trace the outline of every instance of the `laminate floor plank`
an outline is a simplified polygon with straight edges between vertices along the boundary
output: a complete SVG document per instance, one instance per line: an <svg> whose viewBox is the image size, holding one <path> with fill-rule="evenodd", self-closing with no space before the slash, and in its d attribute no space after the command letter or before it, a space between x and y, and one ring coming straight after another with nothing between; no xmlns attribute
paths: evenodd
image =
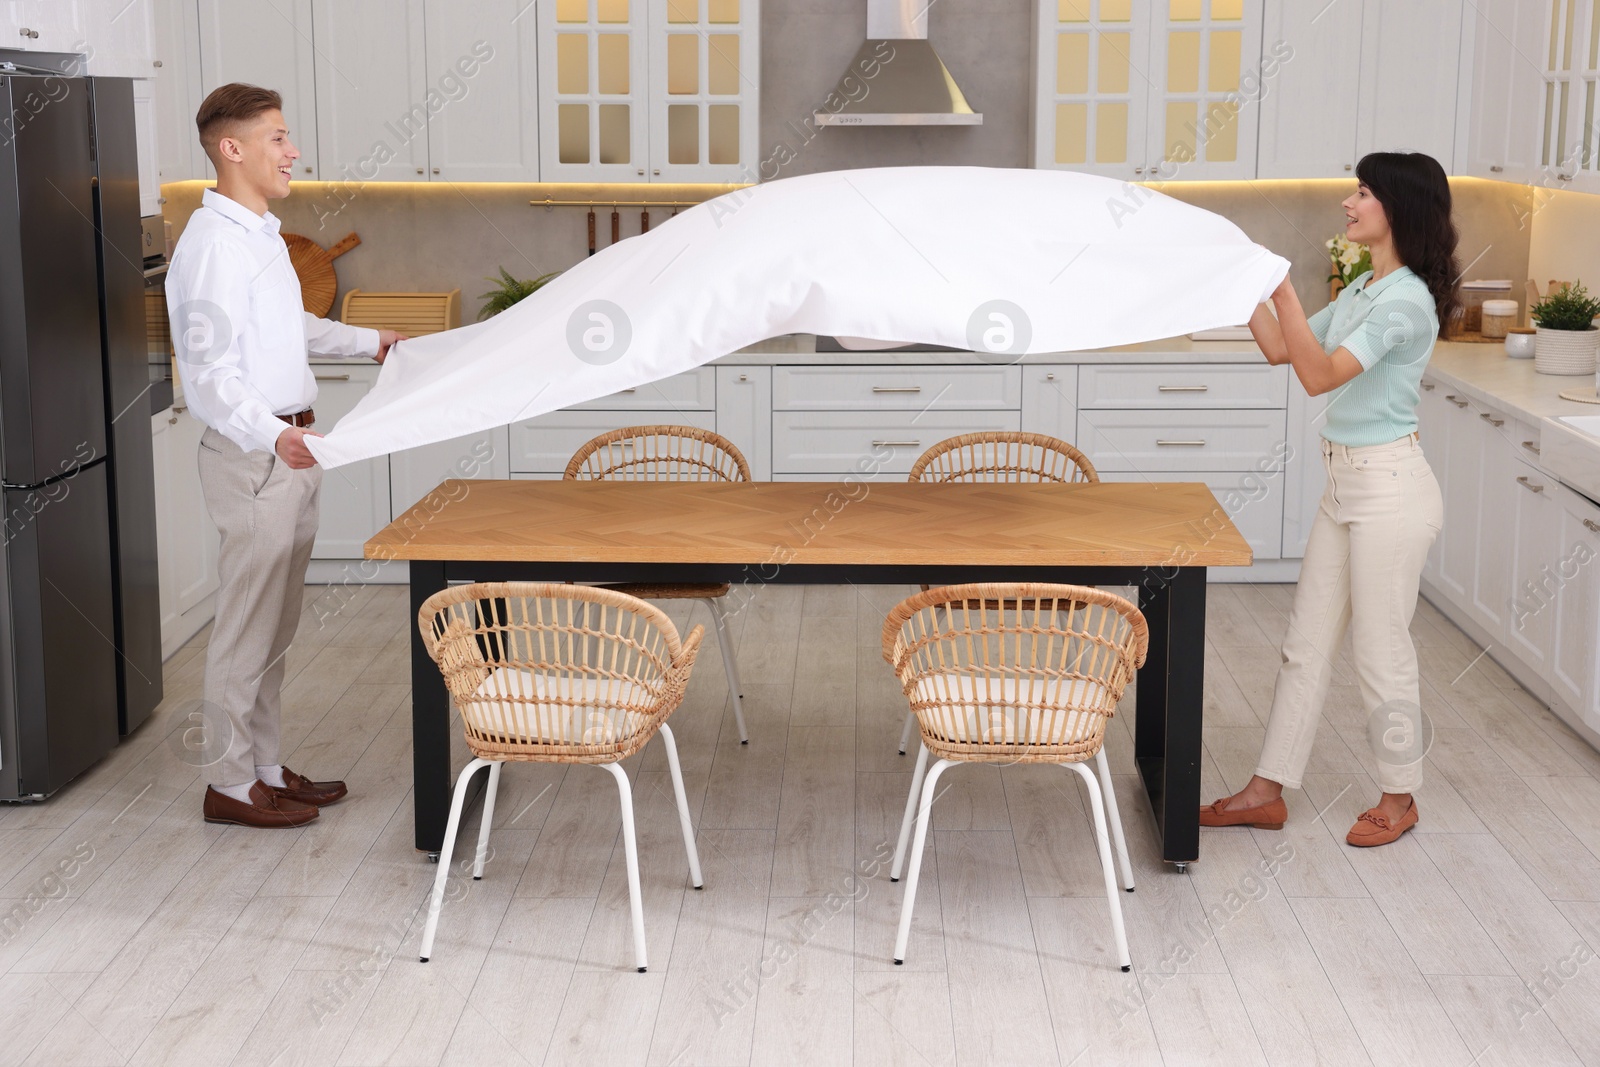
<svg viewBox="0 0 1600 1067"><path fill-rule="evenodd" d="M1289 902L1373 1064L1412 1067L1419 1065L1462 1065L1480 1050L1468 1048L1423 974L1416 969L1407 950L1382 914L1374 912L1371 902L1359 900L1297 898Z"/></svg>
<svg viewBox="0 0 1600 1067"><path fill-rule="evenodd" d="M597 768L518 763L504 770L484 880L469 878L481 804L464 817L433 961L415 960L435 873L413 848L408 602L404 589L337 582L304 590L301 629L285 660L285 760L308 775L346 778L352 794L308 829L266 833L201 821L204 750L188 744L199 724L208 628L163 666L167 695L144 726L48 802L0 811L0 1065L314 1067L379 1063L467 1064L1066 1063L1600 1063L1600 756L1449 621L1424 602L1412 622L1433 733L1417 831L1382 849L1349 848L1343 834L1378 794L1348 639L1341 645L1303 790L1289 790L1285 830L1207 829L1187 875L1160 861L1149 804L1132 762L1136 684L1107 725L1106 745L1139 889L1121 897L1135 972L1119 973L1082 782L1061 767L957 766L940 781L905 966L890 962L905 886L887 879L916 751L895 753L907 703L879 648L883 617L916 587L742 585L727 599L752 741L739 746L717 646L708 639L674 723L707 889L691 891L661 743L624 765L635 798L650 973L635 974L615 784ZM1257 762L1294 586L1243 584L1210 587L1201 775L1205 801L1243 786ZM660 602L682 632L711 620L702 602ZM470 758L452 712L449 759L457 772Z"/></svg>

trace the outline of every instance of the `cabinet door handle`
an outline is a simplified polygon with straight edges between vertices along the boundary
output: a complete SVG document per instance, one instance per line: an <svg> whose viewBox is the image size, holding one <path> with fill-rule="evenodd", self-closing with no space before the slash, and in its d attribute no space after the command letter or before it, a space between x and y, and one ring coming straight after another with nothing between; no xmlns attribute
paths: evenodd
<svg viewBox="0 0 1600 1067"><path fill-rule="evenodd" d="M1206 445L1205 439L1183 440L1179 440L1157 439L1156 444L1160 447L1202 447Z"/></svg>
<svg viewBox="0 0 1600 1067"><path fill-rule="evenodd" d="M1425 391L1433 391L1435 388L1435 383L1427 382L1423 382L1420 387Z"/></svg>
<svg viewBox="0 0 1600 1067"><path fill-rule="evenodd" d="M1517 476L1516 481L1525 488L1534 493L1542 493L1546 486L1533 484L1527 476Z"/></svg>
<svg viewBox="0 0 1600 1067"><path fill-rule="evenodd" d="M920 393L922 387L918 386L892 387L881 386L872 386L872 392L876 394L890 394L907 393L911 394Z"/></svg>
<svg viewBox="0 0 1600 1067"><path fill-rule="evenodd" d="M187 410L187 404L175 404L171 410L176 414L184 414Z"/></svg>
<svg viewBox="0 0 1600 1067"><path fill-rule="evenodd" d="M749 376L746 374L740 374L738 377L738 381L742 383L747 383L749 380Z"/></svg>
<svg viewBox="0 0 1600 1067"><path fill-rule="evenodd" d="M1521 446L1525 449L1536 455L1540 455L1540 448L1532 441L1521 441Z"/></svg>
<svg viewBox="0 0 1600 1067"><path fill-rule="evenodd" d="M1593 520L1585 518L1582 521L1583 526L1593 532L1600 533L1600 523L1597 523Z"/></svg>
<svg viewBox="0 0 1600 1067"><path fill-rule="evenodd" d="M1468 405L1468 401L1460 400L1455 394L1447 394L1445 398L1448 401L1454 404L1459 408L1466 408Z"/></svg>
<svg viewBox="0 0 1600 1067"><path fill-rule="evenodd" d="M1173 392L1207 392L1209 387L1206 385L1195 385L1179 386L1159 385L1158 392L1166 393Z"/></svg>
<svg viewBox="0 0 1600 1067"><path fill-rule="evenodd" d="M1045 381L1056 381L1056 375L1053 371L1045 375Z"/></svg>
<svg viewBox="0 0 1600 1067"><path fill-rule="evenodd" d="M637 393L637 387L631 387L622 390L618 390L619 394L626 393Z"/></svg>
<svg viewBox="0 0 1600 1067"><path fill-rule="evenodd" d="M1489 412L1480 413L1480 418L1488 422L1493 426L1497 428L1504 425L1505 420L1496 418Z"/></svg>
<svg viewBox="0 0 1600 1067"><path fill-rule="evenodd" d="M348 373L336 375L314 375L314 381L349 381L351 377Z"/></svg>
<svg viewBox="0 0 1600 1067"><path fill-rule="evenodd" d="M1496 164L1494 165L1490 165L1489 170L1493 173L1502 173L1505 168L1501 165Z"/></svg>
<svg viewBox="0 0 1600 1067"><path fill-rule="evenodd" d="M873 447L921 447L921 440L884 440L876 439L872 441Z"/></svg>

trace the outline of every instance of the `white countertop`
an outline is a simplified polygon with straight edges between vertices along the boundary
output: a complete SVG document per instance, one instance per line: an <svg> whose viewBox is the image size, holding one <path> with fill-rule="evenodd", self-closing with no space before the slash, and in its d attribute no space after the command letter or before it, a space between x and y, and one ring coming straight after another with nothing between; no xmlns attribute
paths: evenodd
<svg viewBox="0 0 1600 1067"><path fill-rule="evenodd" d="M1509 414L1536 426L1545 418L1567 415L1600 415L1600 406L1560 399L1559 392L1593 384L1593 376L1557 376L1536 373L1533 359L1512 359L1506 356L1502 344L1441 342L1436 346L1427 370L1427 375L1483 404L1504 409Z"/></svg>

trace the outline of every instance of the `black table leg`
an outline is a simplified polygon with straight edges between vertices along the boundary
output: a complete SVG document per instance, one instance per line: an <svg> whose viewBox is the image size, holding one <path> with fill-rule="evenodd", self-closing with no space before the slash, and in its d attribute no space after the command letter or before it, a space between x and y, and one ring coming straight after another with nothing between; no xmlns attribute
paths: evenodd
<svg viewBox="0 0 1600 1067"><path fill-rule="evenodd" d="M415 848L436 858L442 846L451 800L449 699L442 675L425 648L415 621L419 610L428 597L446 587L444 563L432 561L410 561L411 612L409 618L412 645L413 755Z"/></svg>
<svg viewBox="0 0 1600 1067"><path fill-rule="evenodd" d="M1153 578L1140 589L1141 608L1151 629L1147 664L1138 674L1134 755L1161 835L1161 857L1183 869L1198 856L1205 623L1206 571L1204 567L1185 567L1170 579Z"/></svg>

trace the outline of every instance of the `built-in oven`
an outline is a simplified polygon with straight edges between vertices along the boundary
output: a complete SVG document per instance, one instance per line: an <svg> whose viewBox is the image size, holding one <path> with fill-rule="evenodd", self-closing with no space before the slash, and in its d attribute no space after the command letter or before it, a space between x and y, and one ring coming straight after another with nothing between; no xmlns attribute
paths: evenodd
<svg viewBox="0 0 1600 1067"><path fill-rule="evenodd" d="M170 248L170 226L160 214L143 217L143 269L145 285L145 310L147 349L151 384L149 394L152 414L165 410L173 401L174 356L164 291Z"/></svg>

